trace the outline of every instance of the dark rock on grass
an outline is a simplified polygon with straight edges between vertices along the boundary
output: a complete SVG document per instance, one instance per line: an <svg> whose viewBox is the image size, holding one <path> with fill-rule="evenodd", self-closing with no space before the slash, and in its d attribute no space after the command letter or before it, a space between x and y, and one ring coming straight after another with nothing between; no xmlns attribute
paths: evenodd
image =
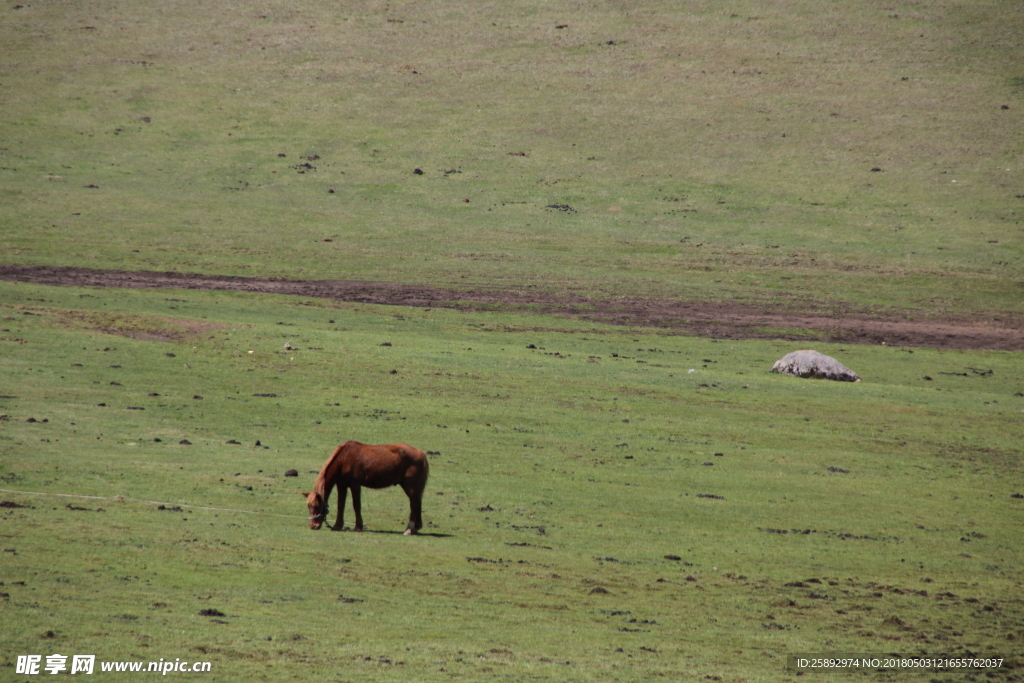
<svg viewBox="0 0 1024 683"><path fill-rule="evenodd" d="M30 508L30 506L23 505L16 503L12 501L0 501L0 508L7 508L11 509L20 508Z"/></svg>
<svg viewBox="0 0 1024 683"><path fill-rule="evenodd" d="M182 439L184 440L179 441L179 445L192 445L192 443L186 439Z"/></svg>
<svg viewBox="0 0 1024 683"><path fill-rule="evenodd" d="M162 504L157 507L158 510L176 512L183 512L182 508L179 506L171 506L169 507Z"/></svg>
<svg viewBox="0 0 1024 683"><path fill-rule="evenodd" d="M296 469L287 470L284 474L285 477L298 477L298 473Z"/></svg>
<svg viewBox="0 0 1024 683"><path fill-rule="evenodd" d="M681 561L682 558L680 556L676 555L668 554L670 555L665 555L664 558L665 559L673 561Z"/></svg>
<svg viewBox="0 0 1024 683"><path fill-rule="evenodd" d="M831 466L827 468L827 470L834 473L839 473L843 474L850 473L850 472L851 471L837 467Z"/></svg>
<svg viewBox="0 0 1024 683"><path fill-rule="evenodd" d="M594 595L602 595L611 594L608 590L602 587L598 586L599 587L595 587L589 591L589 594Z"/></svg>
<svg viewBox="0 0 1024 683"><path fill-rule="evenodd" d="M214 609L204 609L199 612L199 616L214 617L222 617L227 616L218 610Z"/></svg>
<svg viewBox="0 0 1024 683"><path fill-rule="evenodd" d="M836 381L857 382L861 380L858 375L835 359L813 350L800 350L788 354L781 359L775 362L771 370L772 372L789 374L803 378L826 379Z"/></svg>

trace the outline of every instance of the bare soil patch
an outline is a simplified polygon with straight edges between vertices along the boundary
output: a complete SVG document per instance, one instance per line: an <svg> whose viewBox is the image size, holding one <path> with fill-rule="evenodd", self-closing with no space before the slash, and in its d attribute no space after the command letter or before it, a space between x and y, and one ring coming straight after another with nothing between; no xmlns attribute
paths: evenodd
<svg viewBox="0 0 1024 683"><path fill-rule="evenodd" d="M520 309L539 313L563 315L605 323L674 329L682 334L723 339L787 339L809 343L813 341L961 349L1024 350L1024 323L1003 315L943 321L910 321L906 315L868 316L768 310L741 303L705 301L588 298L568 293L562 294L493 288L452 289L404 283L325 280L318 281L162 272L101 270L65 267L0 265L0 279L58 286L138 288L160 288L260 292L320 298L358 303L466 310Z"/></svg>

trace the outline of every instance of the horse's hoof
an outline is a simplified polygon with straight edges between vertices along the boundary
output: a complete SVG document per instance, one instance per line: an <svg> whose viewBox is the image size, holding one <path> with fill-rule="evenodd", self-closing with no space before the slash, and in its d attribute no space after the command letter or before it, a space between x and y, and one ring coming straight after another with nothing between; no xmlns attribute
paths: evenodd
<svg viewBox="0 0 1024 683"><path fill-rule="evenodd" d="M411 535L415 533L412 529L408 529L408 527L404 532L403 536L404 535Z"/></svg>

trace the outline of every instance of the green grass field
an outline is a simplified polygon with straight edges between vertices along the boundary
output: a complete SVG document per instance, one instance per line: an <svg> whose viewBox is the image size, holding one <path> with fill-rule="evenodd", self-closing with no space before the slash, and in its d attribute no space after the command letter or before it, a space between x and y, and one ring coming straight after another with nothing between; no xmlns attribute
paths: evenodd
<svg viewBox="0 0 1024 683"><path fill-rule="evenodd" d="M210 661L210 673L172 673L167 680L797 681L790 654L998 655L1009 659L1002 671L807 673L817 680L1021 681L1024 367L1022 352L964 351L758 340L722 341L517 311L470 312L366 305L254 293L49 287L0 280L0 680L36 681L16 671L18 656L96 654L98 680L136 680L131 674L99 672L100 661ZM736 301L809 312L840 311L1019 327L1024 313L1023 61L1017 48L1024 21L1017 5L999 2L562 3L137 3L34 1L0 7L0 263L563 291L598 298ZM401 490L363 492L366 533L309 531L302 498L334 445L346 440L410 443L432 454L421 536L402 537L409 507ZM768 372L776 358L810 343L861 374L860 384L801 380Z"/></svg>
<svg viewBox="0 0 1024 683"><path fill-rule="evenodd" d="M865 377L859 385L803 380L768 373L772 361L793 347L785 342L721 342L518 314L470 314L357 305L244 294L61 289L6 283L0 286L4 366L2 499L22 506L3 512L5 659L33 652L94 653L111 660L197 659L213 663L215 680L499 679L590 680L702 679L787 681L786 655L800 652L1009 653L1024 635L1020 594L1021 450L1024 376L1019 353L824 346ZM355 436L368 442L405 440L433 453L422 537L403 537L407 503L398 489L364 495L368 534L310 532L301 497L334 444Z"/></svg>

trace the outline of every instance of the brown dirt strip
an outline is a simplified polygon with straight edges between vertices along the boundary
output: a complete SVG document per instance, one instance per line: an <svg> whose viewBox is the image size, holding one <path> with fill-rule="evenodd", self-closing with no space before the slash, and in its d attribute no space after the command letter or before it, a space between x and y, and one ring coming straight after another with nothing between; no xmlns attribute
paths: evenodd
<svg viewBox="0 0 1024 683"><path fill-rule="evenodd" d="M809 344L814 340L843 343L963 349L1024 350L1024 325L983 319L934 322L889 318L763 310L751 305L723 302L627 299L590 299L567 293L563 295L480 288L461 290L391 282L342 281L316 281L142 271L123 271L41 266L0 265L0 279L58 286L181 289L260 292L321 298L340 301L399 306L451 308L462 310L525 310L614 324L654 327L673 330L682 334L723 339L788 339Z"/></svg>

